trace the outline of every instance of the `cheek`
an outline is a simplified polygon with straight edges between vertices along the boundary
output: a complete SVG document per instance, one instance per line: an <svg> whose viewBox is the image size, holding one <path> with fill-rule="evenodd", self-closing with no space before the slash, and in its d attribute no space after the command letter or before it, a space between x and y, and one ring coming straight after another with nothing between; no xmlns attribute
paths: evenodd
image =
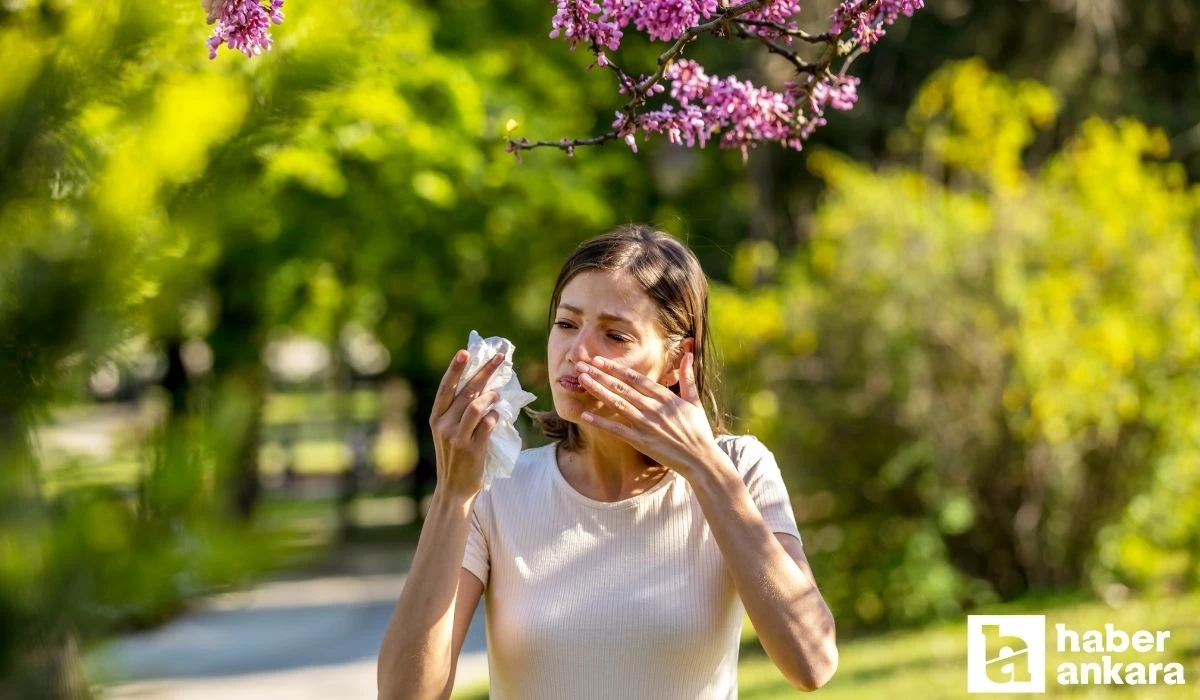
<svg viewBox="0 0 1200 700"><path fill-rule="evenodd" d="M654 358L649 349L642 347L634 347L625 349L614 359L618 359L622 363L648 376L651 376L655 365Z"/></svg>

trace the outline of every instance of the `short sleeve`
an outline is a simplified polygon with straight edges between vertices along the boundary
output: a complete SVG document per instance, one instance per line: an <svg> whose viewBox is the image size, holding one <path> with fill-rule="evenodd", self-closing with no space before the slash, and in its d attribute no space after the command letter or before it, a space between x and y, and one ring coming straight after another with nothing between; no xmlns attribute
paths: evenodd
<svg viewBox="0 0 1200 700"><path fill-rule="evenodd" d="M490 564L488 525L491 520L487 513L490 509L490 494L485 490L477 496L472 507L463 564L462 566L482 581L486 589L489 580Z"/></svg>
<svg viewBox="0 0 1200 700"><path fill-rule="evenodd" d="M792 534L802 541L792 508L788 493L775 457L768 447L755 437L748 435L739 439L740 449L734 448L739 470L755 504L772 532Z"/></svg>

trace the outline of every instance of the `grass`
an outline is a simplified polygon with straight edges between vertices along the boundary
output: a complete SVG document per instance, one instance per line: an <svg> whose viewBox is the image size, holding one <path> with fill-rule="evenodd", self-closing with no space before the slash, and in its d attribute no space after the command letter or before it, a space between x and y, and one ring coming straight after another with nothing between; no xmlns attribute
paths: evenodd
<svg viewBox="0 0 1200 700"><path fill-rule="evenodd" d="M39 451L43 464L43 491L50 499L69 489L81 486L109 486L132 491L148 470L146 447L154 447L147 431L160 420L143 417L166 410L150 399L134 407L127 405L79 403L55 405L52 419L39 429ZM366 389L343 394L328 390L269 393L263 409L263 438L259 453L259 468L263 477L279 477L288 463L299 477L336 477L351 467L354 457L350 441L358 431L381 420L380 392ZM417 458L417 447L411 435L386 427L372 441L370 457L374 473L395 480L411 472ZM348 428L343 421L354 424Z"/></svg>
<svg viewBox="0 0 1200 700"><path fill-rule="evenodd" d="M1047 693L1040 697L1081 699L1094 697L1115 700L1182 699L1196 697L1200 676L1200 591L1182 597L1152 601L1131 601L1113 609L1103 603L1064 599L1030 599L978 611L982 614L1046 614L1048 629L1061 622L1074 630L1102 629L1106 622L1128 632L1140 629L1171 631L1164 654L1114 654L1114 661L1179 662L1185 666L1185 686L1057 686L1055 671L1061 661L1094 661L1092 656L1061 654L1055 650L1053 632L1048 633ZM818 692L825 700L859 700L863 698L882 698L936 700L969 697L966 691L966 616L961 621L846 640L839 644L840 666L833 680ZM747 619L743 630L739 669L739 699L764 700L802 696L788 684L763 651ZM455 700L480 700L489 696L485 685L454 694ZM1028 695L986 695L983 697L1017 699Z"/></svg>

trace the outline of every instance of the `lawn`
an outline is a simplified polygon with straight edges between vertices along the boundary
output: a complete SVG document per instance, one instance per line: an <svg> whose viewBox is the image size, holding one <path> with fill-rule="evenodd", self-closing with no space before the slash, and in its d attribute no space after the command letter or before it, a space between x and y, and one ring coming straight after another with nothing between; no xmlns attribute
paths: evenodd
<svg viewBox="0 0 1200 700"><path fill-rule="evenodd" d="M1053 633L1048 635L1047 692L1042 698L1100 698L1123 700L1162 698L1169 700L1200 697L1200 592L1186 596L1154 602L1131 601L1113 609L1102 603L1052 599L1032 599L978 611L982 614L1046 614L1048 629L1061 622L1073 630L1103 629L1105 622L1130 632L1138 629L1171 630L1164 654L1116 654L1113 661L1179 661L1185 666L1186 686L1061 687L1056 684L1054 671L1062 660L1093 661L1091 656L1060 654L1053 647ZM839 645L841 656L838 674L818 695L829 700L860 700L864 698L881 698L934 700L969 697L966 691L966 617L961 622L942 624L909 631L901 631L846 640ZM739 699L762 700L803 696L790 687L763 652L748 621L744 629L739 668ZM455 694L456 700L478 700L488 697L486 686ZM1028 695L986 695L993 698L1024 698Z"/></svg>
<svg viewBox="0 0 1200 700"><path fill-rule="evenodd" d="M162 396L143 397L140 403L66 404L53 406L49 418L36 432L43 472L42 487L48 499L78 486L107 486L133 493L139 480L146 476L155 447L154 432L166 414ZM335 478L348 470L355 459L353 440L381 421L380 395L377 390L363 389L343 393L328 390L272 392L267 395L263 415L263 434L259 452L259 471L270 487L289 466L297 477ZM405 476L416 465L416 446L410 434L384 422L381 430L369 440L369 457L373 473L393 482Z"/></svg>

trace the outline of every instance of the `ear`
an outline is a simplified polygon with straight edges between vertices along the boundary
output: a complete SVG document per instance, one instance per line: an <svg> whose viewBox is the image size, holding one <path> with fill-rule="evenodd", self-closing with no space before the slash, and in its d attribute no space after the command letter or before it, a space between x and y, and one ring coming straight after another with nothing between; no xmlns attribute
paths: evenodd
<svg viewBox="0 0 1200 700"><path fill-rule="evenodd" d="M693 351L695 346L695 342L694 338L689 337L684 339L671 354L669 358L670 363L670 369L664 373L664 385L670 387L680 382L681 378L682 360L687 353Z"/></svg>

